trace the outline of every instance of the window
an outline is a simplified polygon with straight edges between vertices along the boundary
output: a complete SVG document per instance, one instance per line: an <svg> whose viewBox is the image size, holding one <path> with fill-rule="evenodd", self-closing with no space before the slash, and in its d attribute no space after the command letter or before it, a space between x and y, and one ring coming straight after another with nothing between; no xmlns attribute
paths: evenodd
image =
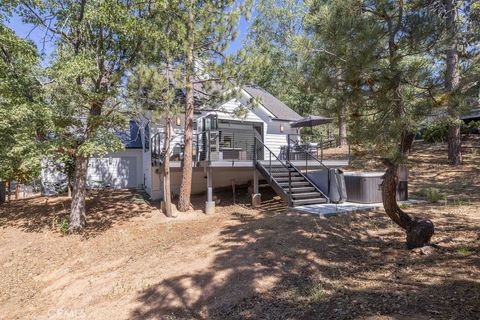
<svg viewBox="0 0 480 320"><path fill-rule="evenodd" d="M215 115L210 115L204 119L205 123L204 130L214 130L218 129L218 117Z"/></svg>

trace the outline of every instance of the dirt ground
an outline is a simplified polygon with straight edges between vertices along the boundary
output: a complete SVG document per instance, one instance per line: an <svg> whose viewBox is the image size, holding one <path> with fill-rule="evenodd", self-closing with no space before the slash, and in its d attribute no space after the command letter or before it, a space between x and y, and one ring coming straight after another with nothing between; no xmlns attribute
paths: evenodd
<svg viewBox="0 0 480 320"><path fill-rule="evenodd" d="M452 168L446 164L444 144L430 145L417 144L412 159L411 190L413 194L426 187L437 187L445 197L436 204L428 203L406 208L409 213L432 219L436 227L433 243L436 247L434 254L428 255L405 250L403 232L389 221L382 210L344 215L328 218L286 213L286 208L267 190L263 190L264 203L258 210L247 206L246 190L239 190L236 198L241 204L220 203L214 215L206 216L199 210L170 219L163 216L155 205L142 200L139 195L126 191L91 192L88 201L88 227L84 235L64 236L61 231L68 206L68 199L63 197L22 200L0 207L0 319L480 319L480 161L476 152L471 150L467 153L464 167ZM194 206L200 209L205 197L194 198ZM228 193L219 196L226 200Z"/></svg>

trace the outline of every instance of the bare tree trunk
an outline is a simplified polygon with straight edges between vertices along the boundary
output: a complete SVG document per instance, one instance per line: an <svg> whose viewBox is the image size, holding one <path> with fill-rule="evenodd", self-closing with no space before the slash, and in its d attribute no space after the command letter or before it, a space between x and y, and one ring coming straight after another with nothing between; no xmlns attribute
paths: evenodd
<svg viewBox="0 0 480 320"><path fill-rule="evenodd" d="M7 181L7 193L8 201L10 204L11 200L11 191L10 193L11 187L11 181L9 181L11 180Z"/></svg>
<svg viewBox="0 0 480 320"><path fill-rule="evenodd" d="M68 198L71 198L72 196L72 179L71 174L68 174L67 177L67 194Z"/></svg>
<svg viewBox="0 0 480 320"><path fill-rule="evenodd" d="M399 207L396 200L396 193L398 181L397 173L398 171L398 166L390 162L386 161L387 168L382 186L383 205L388 216L398 225L406 231L406 238L407 248L411 249L427 245L434 233L434 225L430 220L424 219L412 218Z"/></svg>
<svg viewBox="0 0 480 320"><path fill-rule="evenodd" d="M18 201L19 199L19 191L20 193L19 185L19 181L17 177L16 181L15 190L15 200Z"/></svg>
<svg viewBox="0 0 480 320"><path fill-rule="evenodd" d="M344 105L340 107L339 114L339 137L338 146L346 146L347 144L347 130L346 115L347 107Z"/></svg>
<svg viewBox="0 0 480 320"><path fill-rule="evenodd" d="M89 157L80 156L75 157L75 174L73 184L73 193L71 206L69 231L72 233L79 232L85 227L86 221L86 208L85 204L86 192L86 185L88 165Z"/></svg>
<svg viewBox="0 0 480 320"><path fill-rule="evenodd" d="M457 123L450 123L448 130L448 160L449 164L454 165L460 165L463 163L463 159L461 151L461 125Z"/></svg>
<svg viewBox="0 0 480 320"><path fill-rule="evenodd" d="M458 5L457 0L445 0L446 12L446 21L449 43L446 57L445 90L448 95L448 113L452 120L449 126L448 135L448 160L451 165L459 165L462 163L461 144L461 134L459 116L458 104L455 100L455 95L460 81L459 68L458 35L459 32L457 24L457 15Z"/></svg>
<svg viewBox="0 0 480 320"><path fill-rule="evenodd" d="M171 196L171 188L170 165L170 151L171 129L171 118L169 115L166 120L166 125L165 148L165 156L163 164L164 188L165 215L168 217L172 217Z"/></svg>
<svg viewBox="0 0 480 320"><path fill-rule="evenodd" d="M193 128L194 106L194 94L193 90L194 74L194 39L193 8L189 8L188 16L189 16L188 28L187 32L189 33L189 47L187 51L186 76L186 100L185 117L184 140L184 150L182 171L182 179L178 207L179 211L186 212L190 207L191 188L193 168L192 170L193 144Z"/></svg>
<svg viewBox="0 0 480 320"><path fill-rule="evenodd" d="M337 146L339 147L347 145L347 126L346 119L347 107L344 100L340 99L338 107L338 137ZM343 72L343 68L339 66L336 70L336 77L335 75L336 81L337 93L339 97L343 97L344 93Z"/></svg>

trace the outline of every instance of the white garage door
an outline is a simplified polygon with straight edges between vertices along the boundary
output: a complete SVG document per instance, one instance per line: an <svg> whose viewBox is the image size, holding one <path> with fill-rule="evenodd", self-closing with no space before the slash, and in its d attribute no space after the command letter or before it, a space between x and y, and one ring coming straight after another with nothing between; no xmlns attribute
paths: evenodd
<svg viewBox="0 0 480 320"><path fill-rule="evenodd" d="M136 188L138 175L137 168L137 157L122 156L119 157L91 158L89 163L88 178L89 185L97 185L110 186L114 188Z"/></svg>

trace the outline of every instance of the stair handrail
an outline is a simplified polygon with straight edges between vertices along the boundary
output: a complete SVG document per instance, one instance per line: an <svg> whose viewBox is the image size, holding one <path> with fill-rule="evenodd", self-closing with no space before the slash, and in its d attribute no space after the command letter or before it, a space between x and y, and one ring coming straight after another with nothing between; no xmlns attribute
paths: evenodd
<svg viewBox="0 0 480 320"><path fill-rule="evenodd" d="M289 181L288 182L289 186L289 190L288 197L289 206L291 206L292 202L291 181L291 173L290 168L275 155L259 138L255 136L254 151L254 163L255 167L258 162L257 155L257 140L264 149L268 150L270 156L269 161L269 175L270 181L274 181L280 186L279 182L272 176L271 163L271 155L272 155L287 169Z"/></svg>
<svg viewBox="0 0 480 320"><path fill-rule="evenodd" d="M328 204L331 202L330 198L324 192L320 190L316 184L306 175L301 172L290 160L290 141L296 142L290 138L290 134L288 134L287 137L288 141L287 150L287 154L286 161L301 175L308 181L309 181L312 186L326 198ZM330 194L331 175L330 170L325 164L324 164L316 157L299 145L296 146L300 148L305 152L305 153L309 155L315 160L323 167L327 170L328 184L327 186L328 194ZM308 160L306 157L306 162L307 174L308 172Z"/></svg>
<svg viewBox="0 0 480 320"><path fill-rule="evenodd" d="M323 167L328 170L329 168L320 160L314 155L299 144L290 137L290 133L287 138L289 139L288 144L288 150L289 148L290 150L290 142L294 142L296 147L301 149L303 152L307 154L320 164ZM287 155L288 153L287 159L290 163L289 150L287 151Z"/></svg>

